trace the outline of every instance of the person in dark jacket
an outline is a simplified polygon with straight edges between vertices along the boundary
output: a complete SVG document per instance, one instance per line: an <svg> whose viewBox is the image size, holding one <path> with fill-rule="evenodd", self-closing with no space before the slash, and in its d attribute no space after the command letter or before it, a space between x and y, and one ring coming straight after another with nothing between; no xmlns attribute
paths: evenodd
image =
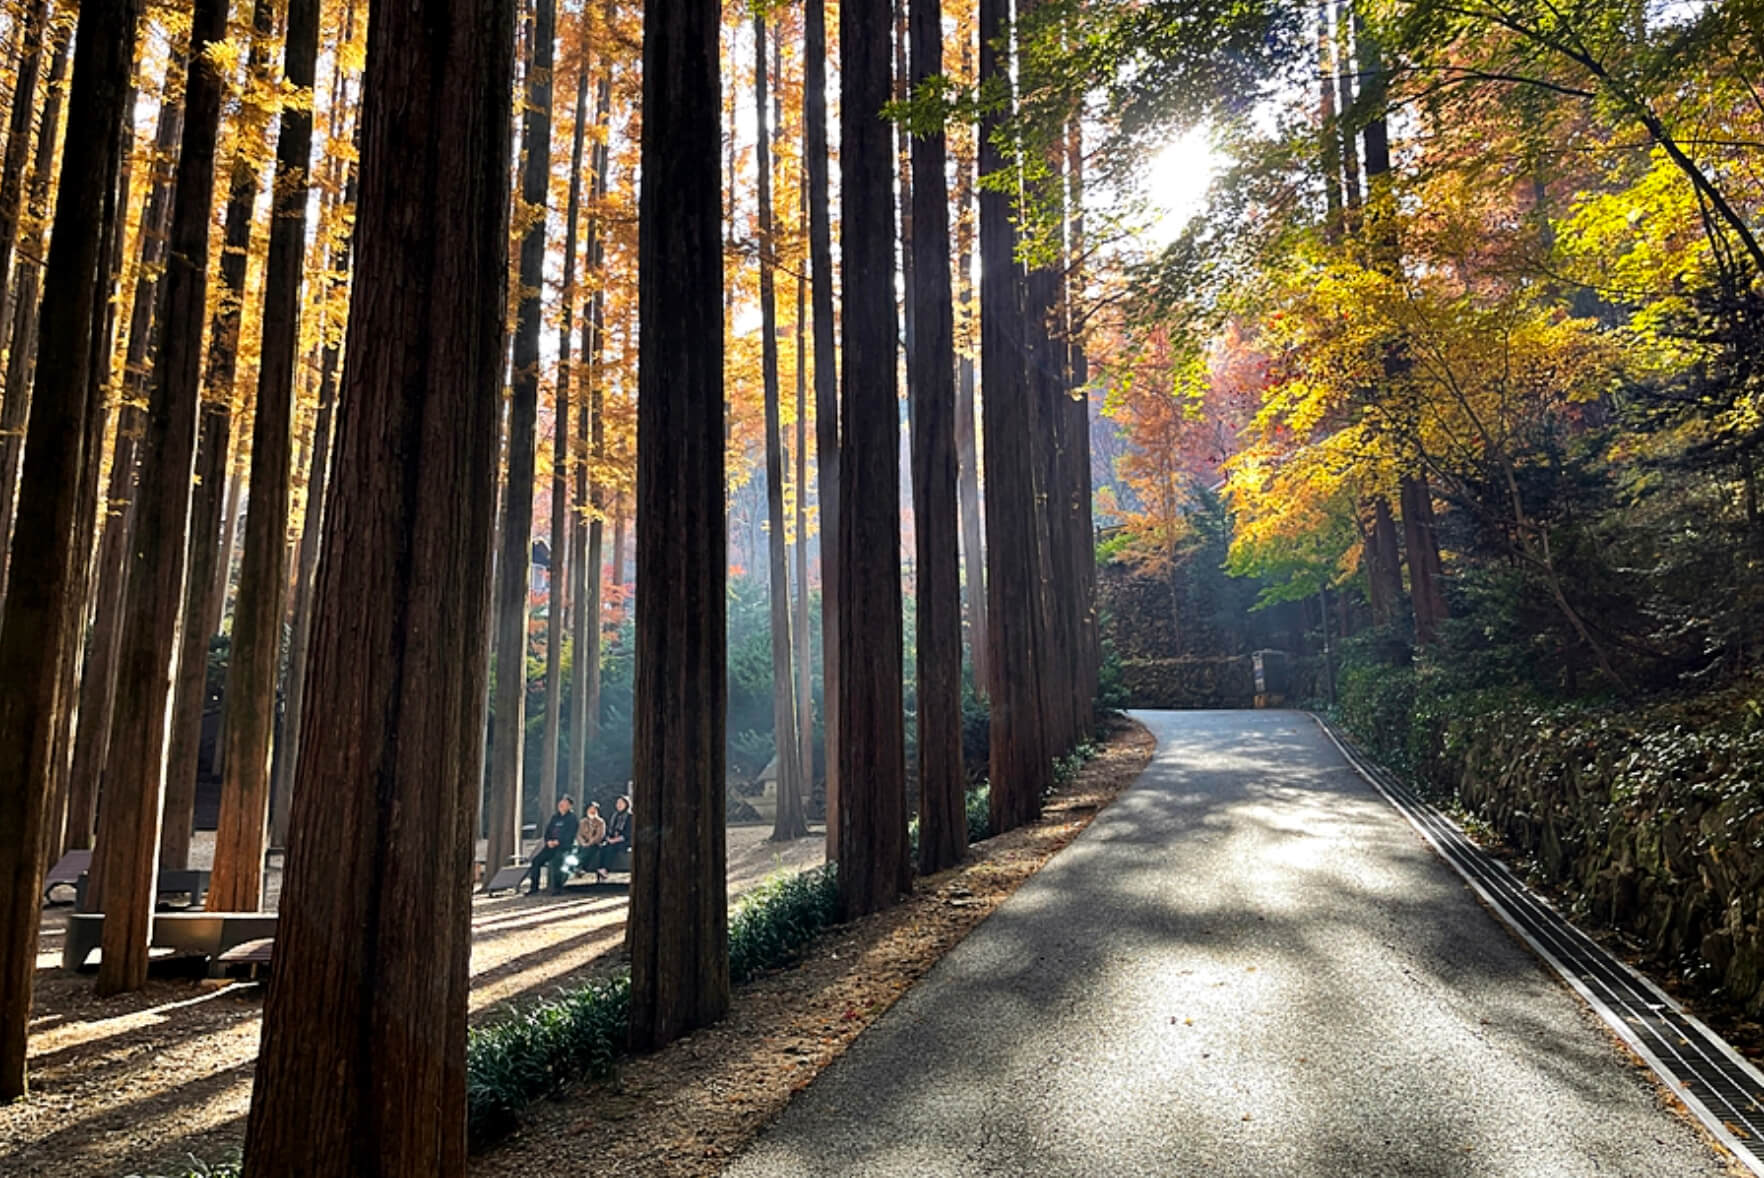
<svg viewBox="0 0 1764 1178"><path fill-rule="evenodd" d="M541 867L550 867L550 894L561 894L565 876L564 859L576 840L580 822L573 813L573 800L567 796L559 799L556 813L549 819L543 835L543 845L532 861L527 878L531 884L530 895L538 893Z"/></svg>
<svg viewBox="0 0 1764 1178"><path fill-rule="evenodd" d="M607 820L605 836L598 849L597 880L603 882L607 879L609 867L618 863L621 856L630 850L631 842L631 814L629 797L622 795L615 799L613 811Z"/></svg>

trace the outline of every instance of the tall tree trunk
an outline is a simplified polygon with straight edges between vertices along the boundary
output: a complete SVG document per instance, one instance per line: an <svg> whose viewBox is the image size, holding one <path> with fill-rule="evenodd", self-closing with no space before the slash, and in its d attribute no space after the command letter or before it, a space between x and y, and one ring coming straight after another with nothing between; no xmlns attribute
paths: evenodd
<svg viewBox="0 0 1764 1178"><path fill-rule="evenodd" d="M1374 625L1385 626L1396 624L1399 619L1402 592L1400 558L1397 533L1388 501L1381 495L1375 498L1372 506L1373 518L1364 549L1369 585L1368 597Z"/></svg>
<svg viewBox="0 0 1764 1178"><path fill-rule="evenodd" d="M1085 226L1083 196L1083 156L1081 118L1075 115L1068 124L1067 157L1068 268L1064 310L1064 331L1072 393L1061 402L1061 411L1069 416L1066 429L1071 522L1076 570L1074 614L1078 645L1076 703L1082 736L1088 735L1095 725L1094 703L1099 687L1101 663L1100 635L1096 603L1096 548L1093 507L1089 373L1081 323L1081 304L1084 294Z"/></svg>
<svg viewBox="0 0 1764 1178"><path fill-rule="evenodd" d="M337 384L344 324L340 319L326 330L320 363L318 409L315 421L313 455L308 474L306 509L298 548L288 680L282 735L275 745L271 818L271 845L286 848L292 808L292 789L298 767L305 686L309 675L313 607L318 561L322 544L324 511L331 476ZM353 228L336 244L330 267L330 292L324 303L328 309L334 296L349 284ZM351 164L341 201L352 214L357 202L357 170Z"/></svg>
<svg viewBox="0 0 1764 1178"><path fill-rule="evenodd" d="M828 859L839 858L839 747L840 615L838 537L840 533L840 438L838 358L836 354L830 214L830 153L828 139L826 88L827 52L824 0L804 0L804 154L808 177L809 229L816 430L817 488L819 506L822 605L825 796Z"/></svg>
<svg viewBox="0 0 1764 1178"><path fill-rule="evenodd" d="M47 96L37 138L29 197L29 232L14 269L14 298L10 338L13 342L6 356L3 406L0 410L0 553L8 551L23 451L37 341L41 265L62 104L62 81L66 71L72 31L62 25L56 29ZM0 598L4 597L8 557L0 555Z"/></svg>
<svg viewBox="0 0 1764 1178"><path fill-rule="evenodd" d="M896 122L894 126L895 176L898 187L898 236L902 291L913 292L915 257L913 247L914 212L912 185L915 172L912 156L911 137L904 123ZM893 49L892 98L897 101L906 98L908 91L908 0L891 0L894 26ZM909 390L914 370L913 362L916 346L917 307L909 293L901 299L901 341ZM907 399L909 424L914 406L910 392Z"/></svg>
<svg viewBox="0 0 1764 1178"><path fill-rule="evenodd" d="M13 834L0 840L0 1068L0 1100L21 1097L27 1092L25 1061L45 862L44 829L60 752L53 743L58 715L72 703L60 693L62 661L77 638L78 613L67 599L83 590L87 537L79 513L80 477L88 459L89 423L98 409L90 377L106 311L101 294L106 213L116 210L115 195L128 128L125 122L140 0L86 0L76 42L68 101L69 123L82 129L64 149L55 226L45 270L38 357L42 375L32 399L15 524L14 584L0 611L0 827Z"/></svg>
<svg viewBox="0 0 1764 1178"><path fill-rule="evenodd" d="M484 715L500 367L508 270L507 164L514 6L510 0L434 0L419 8L376 0L370 4L350 343L337 431L337 475L326 507L307 696L330 721L303 725L277 945L245 1142L244 1167L254 1175L346 1173L361 1178L463 1175L466 1161L466 1038L473 826Z"/></svg>
<svg viewBox="0 0 1764 1178"><path fill-rule="evenodd" d="M564 267L561 291L561 317L558 338L558 371L554 408L553 476L551 510L551 541L553 568L550 589L547 646L545 777L550 784L541 791L555 800L561 737L562 641L567 629L569 590L584 578L583 554L574 548L578 528L573 526L570 492L570 397L573 374L571 354L576 296L575 283L582 188L582 174L588 112L589 67L585 58L576 86L569 187L565 223ZM572 759L566 763L563 791L581 802L581 776L567 773L576 749L585 742L585 724L572 723L569 730ZM572 658L572 688L581 688L584 680L576 671L583 653L579 615L575 622ZM572 690L572 720L582 714ZM568 567L568 582L559 576L559 570Z"/></svg>
<svg viewBox="0 0 1764 1178"><path fill-rule="evenodd" d="M218 534L230 453L231 408L223 402L204 401L201 413L197 454L197 478L192 490L182 624L180 632L168 749L160 849L162 867L187 868L192 836L206 695L208 653L212 628L201 623L209 617L216 564L220 558Z"/></svg>
<svg viewBox="0 0 1764 1178"><path fill-rule="evenodd" d="M50 0L30 0L22 17L20 51L13 77L12 102L8 120L7 135L0 170L0 284L11 273L13 254L19 227L19 216L24 199L26 162L30 155L33 115L36 110L36 88L45 49L45 36ZM0 332L11 323L11 287L0 288ZM4 536L9 520L0 517L0 537Z"/></svg>
<svg viewBox="0 0 1764 1178"><path fill-rule="evenodd" d="M988 606L993 687L990 714L990 813L994 830L1003 831L1030 821L1039 811L1042 790L1049 780L1049 748L1043 733L1042 692L1036 648L1041 627L1038 559L1033 398L1024 372L1022 325L1010 197L995 188L982 188L978 201L981 262L981 375L984 397L983 442L987 459L986 545ZM980 84L1008 84L1007 63L999 49L1009 15L1009 0L979 0ZM980 127L979 167L983 178L1008 166L994 138L1008 115L1000 110L983 118Z"/></svg>
<svg viewBox="0 0 1764 1178"><path fill-rule="evenodd" d="M576 478L577 499L589 508L585 521L577 521L576 534L579 553L576 592L577 655L573 665L573 699L571 784L587 794L587 748L599 732L604 568L602 558L604 490L597 465L605 459L603 376L601 371L604 319L604 237L600 229L610 158L605 132L610 118L611 86L610 60L603 60L596 96L596 142L591 158L592 177L587 271L594 275L594 288L583 324L584 384L585 394L578 411L577 438L579 457Z"/></svg>
<svg viewBox="0 0 1764 1178"><path fill-rule="evenodd" d="M645 329L639 343L638 580L636 643L633 876L628 938L632 966L629 1035L633 1048L646 1051L723 1016L729 1000L725 870L726 556L722 290L718 6L701 0L651 0L644 9L643 117L639 227L639 308Z"/></svg>
<svg viewBox="0 0 1764 1178"><path fill-rule="evenodd" d="M1357 116L1354 87L1353 52L1349 0L1335 0L1335 62L1340 118L1338 130L1342 171L1342 191L1350 228L1354 227L1355 213L1362 201L1359 170L1359 156L1356 130Z"/></svg>
<svg viewBox="0 0 1764 1178"><path fill-rule="evenodd" d="M1426 475L1424 471L1405 476L1401 483L1400 499L1410 576L1411 601L1415 619L1415 636L1418 644L1429 645L1438 637L1438 627L1448 616L1442 585L1443 576L1431 492Z"/></svg>
<svg viewBox="0 0 1764 1178"><path fill-rule="evenodd" d="M145 399L146 370L152 339L158 272L163 262L170 210L171 176L182 125L182 80L173 85L172 75L186 68L181 48L174 51L164 89L155 142L155 174L143 215L137 280L123 388L130 394L119 407L95 580L96 601L79 690L79 714L69 786L65 843L72 848L91 848L96 818L98 789L109 744L121 610L128 569L127 554L132 521L137 449L145 420L138 404ZM16 371L23 389L28 378L28 365L21 362ZM14 370L9 356L9 389Z"/></svg>
<svg viewBox="0 0 1764 1178"><path fill-rule="evenodd" d="M962 727L962 634L957 476L954 344L944 133L912 137L913 280L908 302L920 308L913 348L909 349L916 581L919 807L918 870L929 875L960 862L966 844ZM943 74L941 0L911 0L911 79L915 88Z"/></svg>
<svg viewBox="0 0 1764 1178"><path fill-rule="evenodd" d="M139 989L146 981L150 925L154 906L166 764L167 719L183 595L201 380L201 345L206 296L214 165L224 85L208 49L227 37L227 0L199 0L193 12L185 111L163 285L160 343L154 363L130 553L131 570L123 611L111 748L105 762L94 871L104 918L97 989L101 996Z"/></svg>
<svg viewBox="0 0 1764 1178"><path fill-rule="evenodd" d="M802 806L802 777L792 661L791 614L784 492L784 470L775 284L775 240L771 182L771 135L768 129L767 29L763 12L753 17L757 190L765 429L770 635L775 756L778 770L773 841L790 841L808 834Z"/></svg>
<svg viewBox="0 0 1764 1178"><path fill-rule="evenodd" d="M958 154L954 206L957 247L957 298L963 309L957 361L956 439L969 646L975 689L985 696L992 691L988 650L988 618L981 506L977 416L975 401L975 324L977 317L972 278L974 233L973 208L974 157ZM963 38L963 77L973 76L972 38Z"/></svg>
<svg viewBox="0 0 1764 1178"><path fill-rule="evenodd" d="M1343 205L1341 131L1336 102L1337 70L1330 35L1329 0L1317 0L1317 36L1319 92L1319 166L1324 186L1327 215L1324 232L1332 240L1340 236Z"/></svg>
<svg viewBox="0 0 1764 1178"><path fill-rule="evenodd" d="M251 911L261 905L265 843L270 803L270 757L274 731L279 658L288 587L288 524L292 487L292 441L312 135L312 112L308 102L285 101L281 112L275 172L273 214L265 278L257 404L253 428L250 499L223 717L225 767L208 904L211 911ZM285 83L310 96L315 82L320 0L290 0L286 12Z"/></svg>
<svg viewBox="0 0 1764 1178"><path fill-rule="evenodd" d="M870 0L841 7L841 243L846 313L843 319L842 430L838 586L840 615L866 624L842 628L838 691L840 788L838 877L841 912L847 919L892 906L912 883L906 836L899 513L899 439L891 130L880 114L890 99L889 10L886 0Z"/></svg>
<svg viewBox="0 0 1764 1178"><path fill-rule="evenodd" d="M811 793L815 774L813 731L812 660L810 630L810 605L808 575L807 468L808 428L807 284L800 272L794 276L795 296L795 394L796 428L794 449L796 610L793 636L796 649L797 738L804 795ZM798 232L806 227L808 191L805 174L799 187Z"/></svg>
<svg viewBox="0 0 1764 1178"><path fill-rule="evenodd" d="M525 229L520 242L517 324L513 340L507 487L501 527L497 598L489 844L487 868L494 872L522 848L525 712L528 608L535 468L546 206L548 192L552 65L555 41L555 0L537 0L534 25L530 34L523 141L524 157L520 198ZM551 812L542 797L540 815Z"/></svg>

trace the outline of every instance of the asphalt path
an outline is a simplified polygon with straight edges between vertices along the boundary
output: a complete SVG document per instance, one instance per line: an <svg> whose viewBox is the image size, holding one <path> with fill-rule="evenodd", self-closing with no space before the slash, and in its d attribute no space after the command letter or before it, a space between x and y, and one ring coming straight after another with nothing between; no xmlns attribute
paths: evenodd
<svg viewBox="0 0 1764 1178"><path fill-rule="evenodd" d="M1583 1005L1485 911L1457 877L1346 763L1307 715L1293 712L1137 712L1158 740L1158 752L1138 782L871 1027L725 1172L733 1178L788 1176L1154 1175L1343 1176L1715 1176L1730 1172L1705 1139Z"/></svg>

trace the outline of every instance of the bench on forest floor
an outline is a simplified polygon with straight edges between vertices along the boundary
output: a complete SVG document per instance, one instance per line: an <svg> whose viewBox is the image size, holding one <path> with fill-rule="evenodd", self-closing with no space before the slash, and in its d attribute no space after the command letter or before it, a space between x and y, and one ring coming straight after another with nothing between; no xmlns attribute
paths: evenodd
<svg viewBox="0 0 1764 1178"><path fill-rule="evenodd" d="M244 966L250 977L255 978L273 964L274 938L268 937L245 941L211 958L209 973L211 977L224 976L230 968Z"/></svg>
<svg viewBox="0 0 1764 1178"><path fill-rule="evenodd" d="M151 948L170 949L175 956L200 956L208 959L212 970L216 961L228 951L251 941L275 937L277 914L258 912L173 912L153 915L149 943ZM76 913L69 915L64 944L62 967L69 970L84 969L88 956L101 945L104 915L100 913Z"/></svg>
<svg viewBox="0 0 1764 1178"><path fill-rule="evenodd" d="M205 900L210 885L211 873L207 870L183 868L179 869L165 868L158 871L156 887L156 904L170 906L163 898L170 894L184 894L188 900L182 907L186 910L199 908ZM82 873L75 882L76 894L75 906L77 911L87 911L88 874Z"/></svg>
<svg viewBox="0 0 1764 1178"><path fill-rule="evenodd" d="M73 887L76 892L76 903L82 891L82 881L90 869L93 852L88 849L67 851L47 872L44 880L43 897L46 902L54 903L50 893L57 887Z"/></svg>
<svg viewBox="0 0 1764 1178"><path fill-rule="evenodd" d="M513 863L498 870L483 887L482 892L487 895L502 891L519 891L531 868L530 861ZM627 848L619 853L606 870L629 874L631 870L631 851ZM592 869L578 867L565 882L569 882L583 875L592 875Z"/></svg>

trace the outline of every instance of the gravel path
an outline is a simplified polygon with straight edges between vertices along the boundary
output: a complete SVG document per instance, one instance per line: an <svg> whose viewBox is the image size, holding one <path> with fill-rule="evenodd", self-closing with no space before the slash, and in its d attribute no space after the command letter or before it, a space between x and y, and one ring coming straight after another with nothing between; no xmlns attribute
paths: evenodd
<svg viewBox="0 0 1764 1178"><path fill-rule="evenodd" d="M1343 761L1307 716L1291 712L1139 713L1160 747L1138 784L958 947L822 1075L726 1173L734 1178L780 1175L939 1175L1548 1176L1717 1176L1731 1171L1585 1008L1487 915L1457 878Z"/></svg>

